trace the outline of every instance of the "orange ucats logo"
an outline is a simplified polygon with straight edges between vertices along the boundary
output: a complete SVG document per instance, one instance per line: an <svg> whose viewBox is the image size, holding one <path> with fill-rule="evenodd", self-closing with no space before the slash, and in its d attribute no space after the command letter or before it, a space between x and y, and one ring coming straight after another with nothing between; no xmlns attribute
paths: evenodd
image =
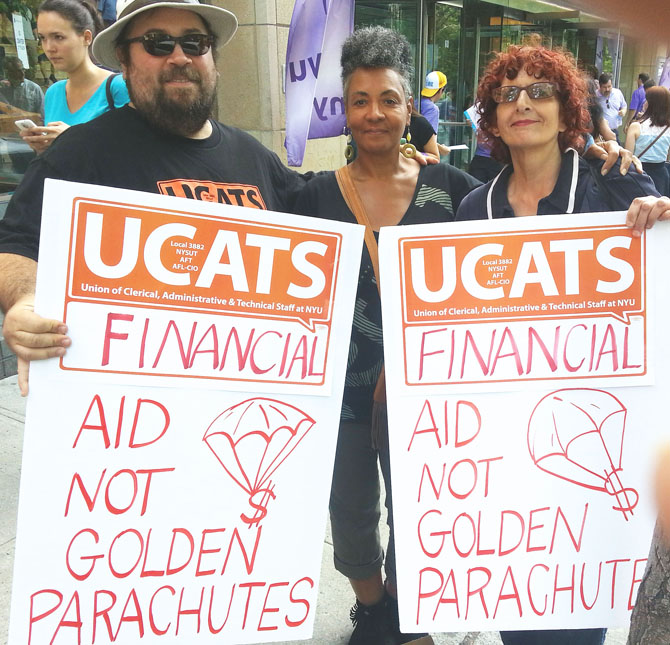
<svg viewBox="0 0 670 645"><path fill-rule="evenodd" d="M181 179L157 182L158 188L161 194L237 206L267 210L266 205L257 186L243 184Z"/></svg>

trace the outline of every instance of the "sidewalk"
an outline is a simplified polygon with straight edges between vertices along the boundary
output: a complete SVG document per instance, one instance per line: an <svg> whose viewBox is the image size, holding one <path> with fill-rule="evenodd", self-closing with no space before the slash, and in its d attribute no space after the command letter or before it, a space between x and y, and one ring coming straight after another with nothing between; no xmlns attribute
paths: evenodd
<svg viewBox="0 0 670 645"><path fill-rule="evenodd" d="M2 513L0 520L0 645L7 645L7 638L19 484L25 402L19 395L16 376L0 380L0 506ZM348 618L353 596L346 580L334 570L332 563L332 542L329 530L325 536L317 613L313 637L310 642L319 645L346 645L352 628ZM501 645L497 632L481 633L462 633L440 634L434 636L436 645ZM617 629L609 631L605 645L626 645L627 629Z"/></svg>

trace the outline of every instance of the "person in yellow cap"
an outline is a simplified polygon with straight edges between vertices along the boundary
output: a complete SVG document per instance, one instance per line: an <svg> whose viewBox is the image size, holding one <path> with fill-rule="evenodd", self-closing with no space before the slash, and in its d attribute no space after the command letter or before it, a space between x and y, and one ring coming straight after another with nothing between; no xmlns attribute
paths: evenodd
<svg viewBox="0 0 670 645"><path fill-rule="evenodd" d="M426 76L423 89L421 93L420 110L421 114L428 120L436 134L438 133L439 111L436 104L442 97L446 87L447 81L447 77L441 71L431 71Z"/></svg>

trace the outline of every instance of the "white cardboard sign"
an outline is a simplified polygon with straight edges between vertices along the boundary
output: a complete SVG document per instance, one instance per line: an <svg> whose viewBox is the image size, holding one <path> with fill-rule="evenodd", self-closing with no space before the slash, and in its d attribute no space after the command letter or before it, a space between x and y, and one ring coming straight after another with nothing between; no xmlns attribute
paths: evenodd
<svg viewBox="0 0 670 645"><path fill-rule="evenodd" d="M667 430L662 422L668 385L668 345L655 321L668 320L668 306L656 262L667 254L670 231L663 223L636 240L625 227L623 214L542 217L383 229L380 240L390 444L401 625L405 632L584 628L626 625L644 569L655 516L650 490L655 446Z"/></svg>
<svg viewBox="0 0 670 645"><path fill-rule="evenodd" d="M247 643L304 639L311 637L346 360L339 348L348 344L362 239L361 227L315 219L81 184L46 182L36 308L42 315L66 321L73 343L65 358L33 363L27 411L10 628L10 643L210 642Z"/></svg>

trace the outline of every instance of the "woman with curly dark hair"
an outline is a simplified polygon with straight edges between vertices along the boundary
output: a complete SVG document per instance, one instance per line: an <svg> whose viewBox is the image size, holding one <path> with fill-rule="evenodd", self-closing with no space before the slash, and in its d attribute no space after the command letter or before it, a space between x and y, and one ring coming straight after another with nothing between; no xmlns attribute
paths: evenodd
<svg viewBox="0 0 670 645"><path fill-rule="evenodd" d="M397 645L410 642L425 645L434 642L427 634L401 634L398 621L392 503L383 363L381 303L378 289L375 234L383 226L452 221L461 199L480 182L449 164L420 165L410 158L414 152L412 143L405 141L403 133L410 123L412 56L407 38L380 25L356 30L343 44L341 59L345 109L348 126L358 154L352 162L335 173L325 172L308 182L298 199L295 212L366 225L366 244L361 261L330 500L330 510L335 568L348 578L357 599L350 615L355 626L348 645ZM379 537L380 508L379 468L384 478L390 538L385 552Z"/></svg>
<svg viewBox="0 0 670 645"><path fill-rule="evenodd" d="M584 143L583 135L591 125L587 106L587 87L570 54L537 46L513 46L492 60L480 82L477 99L481 116L479 127L492 145L492 156L507 164L495 179L471 192L461 203L455 219L463 220L619 210L628 210L627 222L635 235L659 219L670 219L670 199L660 198L648 176L634 172L622 175L618 171L602 176L602 161L587 161L578 154ZM566 629L559 630L500 632L504 645L602 645L606 629Z"/></svg>
<svg viewBox="0 0 670 645"><path fill-rule="evenodd" d="M512 46L492 60L481 79L477 97L480 115L479 128L491 142L493 158L508 164L495 179L474 191L464 199L457 213L456 220L465 220L533 215L628 210L628 222L633 228L634 235L660 218L670 218L670 200L660 198L648 176L633 172L622 175L617 171L602 176L602 160L586 160L579 155L590 124L586 85L570 53L534 46Z"/></svg>

